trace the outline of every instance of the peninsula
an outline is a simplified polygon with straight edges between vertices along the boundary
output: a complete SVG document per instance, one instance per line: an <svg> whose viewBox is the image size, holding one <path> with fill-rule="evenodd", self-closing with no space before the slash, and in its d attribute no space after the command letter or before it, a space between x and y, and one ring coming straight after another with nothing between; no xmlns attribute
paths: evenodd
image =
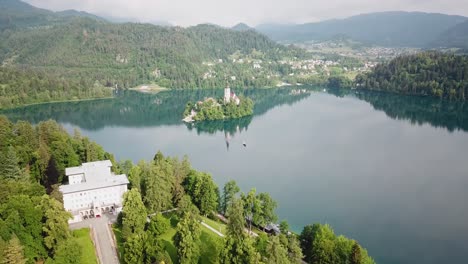
<svg viewBox="0 0 468 264"><path fill-rule="evenodd" d="M251 99L242 96L238 97L228 86L224 90L224 97L217 100L211 97L193 104L192 102L188 102L185 108L183 121L186 122L202 121L207 120L221 120L239 118L253 114L253 108L254 104Z"/></svg>

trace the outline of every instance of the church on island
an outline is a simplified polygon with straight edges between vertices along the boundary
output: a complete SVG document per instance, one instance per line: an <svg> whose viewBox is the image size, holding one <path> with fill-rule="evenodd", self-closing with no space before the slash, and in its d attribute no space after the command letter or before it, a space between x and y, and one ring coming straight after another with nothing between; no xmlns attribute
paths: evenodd
<svg viewBox="0 0 468 264"><path fill-rule="evenodd" d="M81 166L66 168L65 172L69 183L65 185L61 185L59 189L63 195L63 201L65 210L69 212L73 215L73 219L69 220L69 223L79 222L89 218L98 217L103 213L116 213L120 212L122 208L123 196L127 189L129 182L126 174L116 175L111 171L112 164L110 160L94 162L84 163Z"/></svg>
<svg viewBox="0 0 468 264"><path fill-rule="evenodd" d="M234 92L233 93L228 85L224 90L224 103L230 103L231 101L235 102L236 105L238 105L240 104L240 100Z"/></svg>

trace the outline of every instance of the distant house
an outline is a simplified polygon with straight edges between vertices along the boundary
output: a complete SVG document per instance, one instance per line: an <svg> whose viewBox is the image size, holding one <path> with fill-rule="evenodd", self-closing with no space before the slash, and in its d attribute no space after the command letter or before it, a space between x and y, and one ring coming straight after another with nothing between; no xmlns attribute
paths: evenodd
<svg viewBox="0 0 468 264"><path fill-rule="evenodd" d="M271 223L269 224L268 225L264 227L265 232L272 234L276 234L277 235L281 233L281 231L278 224Z"/></svg>
<svg viewBox="0 0 468 264"><path fill-rule="evenodd" d="M110 160L83 163L82 166L66 168L65 173L68 178L69 184L60 186L59 189L63 194L64 208L73 215L73 219L68 222L78 222L88 218L97 216L103 213L116 213L120 212L122 208L123 196L127 190L127 186L129 182L125 174L119 175L115 175L111 170L112 164Z"/></svg>

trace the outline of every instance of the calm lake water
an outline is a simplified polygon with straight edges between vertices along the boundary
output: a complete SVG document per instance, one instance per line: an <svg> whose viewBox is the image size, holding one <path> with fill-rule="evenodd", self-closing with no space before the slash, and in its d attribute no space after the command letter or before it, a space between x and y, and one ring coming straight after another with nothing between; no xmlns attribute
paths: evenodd
<svg viewBox="0 0 468 264"><path fill-rule="evenodd" d="M252 97L256 101L255 116L228 122L209 122L190 126L180 122L185 102L211 96L221 96L223 90L165 92L155 95L132 93L119 94L116 99L73 103L62 103L27 107L6 112L11 119L26 119L34 123L51 118L61 123L70 131L76 128L116 155L117 159L150 160L158 149L170 156L188 155L195 169L210 172L220 186L234 178L245 193L254 186L260 192L269 192L279 205L277 212L281 220L286 218L295 231L300 231L304 225L318 222L331 224L336 232L358 240L379 263L465 263L468 258L468 105L423 98L364 92L346 94L341 92L327 93L312 89L306 93L295 95L288 89L255 90L237 91ZM241 145L245 140L247 147Z"/></svg>

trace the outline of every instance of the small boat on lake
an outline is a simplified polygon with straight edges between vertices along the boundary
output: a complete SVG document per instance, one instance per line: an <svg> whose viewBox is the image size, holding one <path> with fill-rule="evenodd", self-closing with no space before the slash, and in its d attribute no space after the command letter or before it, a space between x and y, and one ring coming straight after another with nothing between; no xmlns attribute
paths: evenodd
<svg viewBox="0 0 468 264"><path fill-rule="evenodd" d="M244 140L242 144L245 148L247 145L245 141Z"/></svg>

